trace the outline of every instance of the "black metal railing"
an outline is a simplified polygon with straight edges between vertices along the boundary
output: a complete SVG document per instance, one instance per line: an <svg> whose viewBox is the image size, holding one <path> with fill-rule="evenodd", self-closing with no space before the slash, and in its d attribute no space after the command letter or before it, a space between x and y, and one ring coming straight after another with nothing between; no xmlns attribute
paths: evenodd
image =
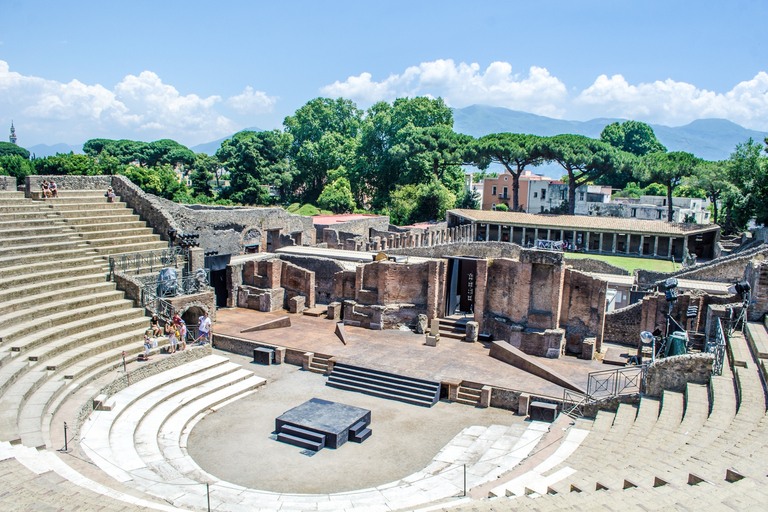
<svg viewBox="0 0 768 512"><path fill-rule="evenodd" d="M180 276L174 279L158 279L145 284L143 288L143 294L150 295L154 295L160 298L169 298L179 296L195 294L207 290L210 282L210 269L199 269L192 274L185 276Z"/></svg>
<svg viewBox="0 0 768 512"><path fill-rule="evenodd" d="M153 272L160 269L168 267L176 267L180 264L185 264L187 260L187 251L179 247L172 247L161 251L153 250L109 256L109 266L110 280L116 271L127 273L133 273L138 274L144 271Z"/></svg>
<svg viewBox="0 0 768 512"><path fill-rule="evenodd" d="M588 377L587 396L590 400L600 400L625 395L637 394L642 392L643 390L647 368L647 364L623 367L613 370L606 370L595 372L591 372Z"/></svg>
<svg viewBox="0 0 768 512"><path fill-rule="evenodd" d="M714 358L712 370L712 374L718 376L722 375L724 361L726 348L726 334L722 324L721 318L717 318L715 325L716 330L715 335L715 339L707 343L706 351L713 354Z"/></svg>

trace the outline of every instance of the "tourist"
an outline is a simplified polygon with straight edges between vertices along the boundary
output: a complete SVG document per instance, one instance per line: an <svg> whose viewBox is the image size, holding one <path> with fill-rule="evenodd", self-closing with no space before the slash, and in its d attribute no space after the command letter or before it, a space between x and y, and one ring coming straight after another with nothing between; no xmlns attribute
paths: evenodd
<svg viewBox="0 0 768 512"><path fill-rule="evenodd" d="M182 319L180 317L177 312L174 312L172 319L173 324L178 328L178 326L182 323Z"/></svg>
<svg viewBox="0 0 768 512"><path fill-rule="evenodd" d="M116 196L112 187L110 185L110 188L109 186L105 195L110 203L116 202L115 201Z"/></svg>
<svg viewBox="0 0 768 512"><path fill-rule="evenodd" d="M52 197L57 198L59 197L58 192L57 186L55 182L56 181L51 180L49 187L49 192L51 193Z"/></svg>
<svg viewBox="0 0 768 512"><path fill-rule="evenodd" d="M198 330L199 335L196 341L203 345L210 342L211 321L208 315L204 310L204 315L199 317Z"/></svg>
<svg viewBox="0 0 768 512"><path fill-rule="evenodd" d="M41 197L44 198L49 198L51 197L51 193L49 188L49 184L48 180L44 180L42 184L41 185Z"/></svg>
<svg viewBox="0 0 768 512"><path fill-rule="evenodd" d="M166 334L169 340L169 346L168 353L172 354L176 352L177 344L176 328L172 322L166 323L165 330Z"/></svg>
<svg viewBox="0 0 768 512"><path fill-rule="evenodd" d="M140 360L147 361L149 360L149 354L152 347L152 342L150 336L152 330L147 330L144 335L144 342L143 340L144 347L144 351L143 358L140 358Z"/></svg>
<svg viewBox="0 0 768 512"><path fill-rule="evenodd" d="M159 324L159 320L156 314L153 314L150 323L150 327L152 331L154 337L158 337L162 335L163 331Z"/></svg>
<svg viewBox="0 0 768 512"><path fill-rule="evenodd" d="M186 350L186 340L187 328L185 323L182 319L179 326L177 332L179 339L180 350Z"/></svg>

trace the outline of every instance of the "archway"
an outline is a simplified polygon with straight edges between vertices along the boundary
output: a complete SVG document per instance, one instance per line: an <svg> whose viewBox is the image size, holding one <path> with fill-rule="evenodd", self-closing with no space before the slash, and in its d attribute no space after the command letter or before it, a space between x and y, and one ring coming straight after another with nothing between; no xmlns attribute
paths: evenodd
<svg viewBox="0 0 768 512"><path fill-rule="evenodd" d="M180 315L182 319L185 323L190 334L191 333L194 339L196 339L198 335L198 325L199 317L204 315L205 310L202 306L190 306Z"/></svg>

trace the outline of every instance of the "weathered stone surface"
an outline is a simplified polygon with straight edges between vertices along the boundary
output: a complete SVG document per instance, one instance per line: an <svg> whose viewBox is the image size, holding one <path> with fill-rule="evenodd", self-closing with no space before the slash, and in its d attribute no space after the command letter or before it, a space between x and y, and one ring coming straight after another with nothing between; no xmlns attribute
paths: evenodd
<svg viewBox="0 0 768 512"><path fill-rule="evenodd" d="M328 305L327 310L326 319L338 322L341 318L342 307L341 303L337 302L333 302Z"/></svg>
<svg viewBox="0 0 768 512"><path fill-rule="evenodd" d="M469 321L466 325L466 335L465 340L469 342L477 342L479 334L479 326L478 322L473 321Z"/></svg>
<svg viewBox="0 0 768 512"><path fill-rule="evenodd" d="M290 317L286 316L282 316L284 317L277 318L240 331L241 333L262 331L266 330L289 327L291 326L291 322Z"/></svg>
<svg viewBox="0 0 768 512"><path fill-rule="evenodd" d="M9 176L0 176L0 190L5 191L17 191L16 181L15 177ZM39 184L38 187L39 189Z"/></svg>
<svg viewBox="0 0 768 512"><path fill-rule="evenodd" d="M336 325L335 330L335 334L344 345L347 345L347 337L343 322L338 322Z"/></svg>
<svg viewBox="0 0 768 512"><path fill-rule="evenodd" d="M566 256L564 260L567 266L582 272L621 275L630 275L630 272L625 269L600 260L589 258L569 258Z"/></svg>
<svg viewBox="0 0 768 512"><path fill-rule="evenodd" d="M494 341L491 346L490 356L495 358L554 383L562 387L583 393L586 393L581 387L576 384L571 382L566 378L540 362L535 360L516 348L505 342L499 341Z"/></svg>
<svg viewBox="0 0 768 512"><path fill-rule="evenodd" d="M428 327L428 319L427 315L423 314L418 314L415 326L415 333L420 334L426 334Z"/></svg>
<svg viewBox="0 0 768 512"><path fill-rule="evenodd" d="M427 346L436 347L439 342L440 337L439 334L433 335L427 334L426 337L426 342L425 342Z"/></svg>
<svg viewBox="0 0 768 512"><path fill-rule="evenodd" d="M595 338L585 338L582 344L582 351L580 357L586 360L591 360L594 358L595 350Z"/></svg>
<svg viewBox="0 0 768 512"><path fill-rule="evenodd" d="M305 308L305 296L297 295L288 300L289 312L292 313L301 313Z"/></svg>
<svg viewBox="0 0 768 512"><path fill-rule="evenodd" d="M713 354L707 353L697 353L695 354L686 354L657 360L649 366L647 375L645 392L648 396L661 397L663 390L684 392L687 383L708 384L711 375L714 358Z"/></svg>

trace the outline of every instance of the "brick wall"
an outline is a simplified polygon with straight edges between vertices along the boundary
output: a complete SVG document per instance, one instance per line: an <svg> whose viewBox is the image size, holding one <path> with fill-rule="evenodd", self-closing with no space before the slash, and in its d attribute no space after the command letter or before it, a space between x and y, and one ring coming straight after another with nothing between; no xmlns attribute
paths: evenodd
<svg viewBox="0 0 768 512"><path fill-rule="evenodd" d="M643 306L642 302L638 302L627 307L609 312L605 313L603 333L603 341L624 344L630 344L635 347L639 342L640 324Z"/></svg>
<svg viewBox="0 0 768 512"><path fill-rule="evenodd" d="M566 352L577 355L582 354L582 341L588 337L596 337L595 350L599 352L602 343L607 287L607 282L592 277L584 273L570 269L565 269L564 276L560 327L566 330Z"/></svg>

